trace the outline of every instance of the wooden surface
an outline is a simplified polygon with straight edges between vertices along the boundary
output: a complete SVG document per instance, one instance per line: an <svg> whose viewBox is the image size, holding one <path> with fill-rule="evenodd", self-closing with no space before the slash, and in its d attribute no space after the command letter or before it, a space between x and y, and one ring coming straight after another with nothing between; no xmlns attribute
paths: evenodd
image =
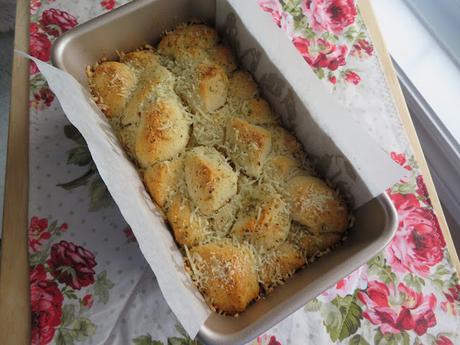
<svg viewBox="0 0 460 345"><path fill-rule="evenodd" d="M3 230L3 242L0 277L0 343L7 345L12 344L17 345L30 344L30 318L28 268L27 254L28 198L28 94L28 84L29 78L27 62L22 58L15 56L13 66L10 119L5 188L5 200ZM454 265L460 273L460 263L432 181L431 176L413 125L397 78L380 32L369 0L359 0L361 13L371 35L376 49L378 53L391 90L414 153L424 176L430 196L444 235ZM18 0L16 25L15 48L24 51L28 51L28 33L29 13L27 0Z"/></svg>
<svg viewBox="0 0 460 345"><path fill-rule="evenodd" d="M27 244L28 210L28 177L29 99L29 84L28 61L16 55L13 59L8 144L6 171L3 225L2 251L0 277L0 343L4 345L23 345L30 344L30 313ZM29 1L25 0L18 0L17 5L15 36L15 49L28 52Z"/></svg>
<svg viewBox="0 0 460 345"><path fill-rule="evenodd" d="M360 11L376 49L394 100L417 162L423 175L432 204L446 242L447 248L450 254L452 263L460 275L460 262L437 194L434 185L428 166L405 101L403 94L387 49L378 25L370 0L358 0Z"/></svg>

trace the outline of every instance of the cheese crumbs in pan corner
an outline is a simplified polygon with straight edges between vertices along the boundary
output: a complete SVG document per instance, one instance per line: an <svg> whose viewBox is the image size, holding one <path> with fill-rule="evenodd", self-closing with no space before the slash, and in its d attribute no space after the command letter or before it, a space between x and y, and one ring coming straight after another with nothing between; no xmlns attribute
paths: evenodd
<svg viewBox="0 0 460 345"><path fill-rule="evenodd" d="M156 49L148 47L120 55L119 61L103 61L87 69L89 84L94 98L109 120L121 143L136 165L152 198L167 217L175 238L182 250L189 273L211 308L225 314L237 314L245 310L249 303L281 284L297 270L327 251L343 238L350 218L346 205L339 193L318 178L306 159L302 146L290 132L284 129L266 101L261 96L252 76L244 70L239 69L229 49L220 43L215 29L199 24L182 25L164 35Z"/></svg>

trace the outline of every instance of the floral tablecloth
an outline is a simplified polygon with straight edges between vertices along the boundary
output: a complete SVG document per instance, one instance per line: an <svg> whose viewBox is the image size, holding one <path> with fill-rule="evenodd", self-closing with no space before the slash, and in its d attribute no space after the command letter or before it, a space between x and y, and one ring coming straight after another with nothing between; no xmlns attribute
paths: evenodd
<svg viewBox="0 0 460 345"><path fill-rule="evenodd" d="M400 220L397 234L388 247L365 265L255 340L252 344L322 344L335 343L359 345L370 344L429 344L444 345L460 343L460 286L423 181L411 151L373 45L353 0L258 0L261 9L271 14L276 25L286 32L306 61L305 68L312 68L345 107L352 109L355 118L396 161L410 171L410 178L397 184L387 191L397 208ZM83 139L69 123L36 67L30 67L30 148L29 237L32 344L134 344L138 345L169 344L196 344L184 332L162 297L153 274L140 252L133 234L123 219L99 176ZM52 41L65 31L101 13L123 4L121 0L31 0L30 51L32 55L45 61L49 60Z"/></svg>

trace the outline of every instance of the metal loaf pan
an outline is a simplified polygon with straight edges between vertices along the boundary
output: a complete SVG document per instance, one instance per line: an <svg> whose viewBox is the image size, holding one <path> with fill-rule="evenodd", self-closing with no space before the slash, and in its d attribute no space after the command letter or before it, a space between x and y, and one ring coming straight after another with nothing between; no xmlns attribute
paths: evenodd
<svg viewBox="0 0 460 345"><path fill-rule="evenodd" d="M216 313L212 314L200 330L198 337L207 344L237 344L247 342L264 332L300 308L336 282L365 263L385 247L391 239L397 229L397 216L393 205L386 194L382 194L354 211L355 223L349 234L348 240L342 245L325 256L297 273L293 277L267 297L254 303L237 318L221 316ZM138 0L87 22L67 32L56 41L53 47L52 58L54 65L71 74L83 85L87 85L85 70L86 66L95 63L103 56L112 57L115 50L124 51L133 50L146 43L156 44L164 31L172 28L178 23L197 18L213 26L215 16L216 0L197 0L193 1L181 0Z"/></svg>

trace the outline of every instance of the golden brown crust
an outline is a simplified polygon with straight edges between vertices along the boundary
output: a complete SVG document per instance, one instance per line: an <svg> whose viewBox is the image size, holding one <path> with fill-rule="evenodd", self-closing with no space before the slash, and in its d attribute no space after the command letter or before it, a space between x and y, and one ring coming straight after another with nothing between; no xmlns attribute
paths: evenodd
<svg viewBox="0 0 460 345"><path fill-rule="evenodd" d="M285 181L289 178L294 176L299 170L299 162L290 156L282 155L275 155L270 157L265 166L265 173L267 178L272 181Z"/></svg>
<svg viewBox="0 0 460 345"><path fill-rule="evenodd" d="M249 99L257 96L258 92L257 85L254 81L252 77L248 72L239 70L235 72L229 81L229 88L228 95L231 100L236 102L240 102L243 100Z"/></svg>
<svg viewBox="0 0 460 345"><path fill-rule="evenodd" d="M178 103L173 100L160 100L147 107L142 114L135 142L135 155L139 164L143 167L147 167L157 162L169 159L173 157L184 150L187 144L189 137L189 125L185 117L184 111Z"/></svg>
<svg viewBox="0 0 460 345"><path fill-rule="evenodd" d="M279 126L274 126L270 131L272 134L273 151L277 154L282 154L294 156L296 157L300 155L305 155L301 144L294 135L285 129Z"/></svg>
<svg viewBox="0 0 460 345"><path fill-rule="evenodd" d="M177 192L177 187L183 178L183 160L180 158L169 161L164 161L147 168L144 173L143 179L148 191L159 207L164 208L169 198L170 197Z"/></svg>
<svg viewBox="0 0 460 345"><path fill-rule="evenodd" d="M287 192L289 195L289 200L293 219L306 226L308 230L315 233L334 232L344 232L348 226L348 212L345 204L337 192L329 187L324 181L312 176L297 176L288 181L287 186Z"/></svg>
<svg viewBox="0 0 460 345"><path fill-rule="evenodd" d="M297 244L302 250L305 256L305 257L309 258L316 255L329 248L333 246L341 240L343 234L339 233L323 233L316 235L311 235L305 232L299 236L296 242Z"/></svg>
<svg viewBox="0 0 460 345"><path fill-rule="evenodd" d="M230 155L235 163L239 165L247 175L254 177L258 177L262 170L263 166L271 148L271 133L262 127L253 125L243 119L232 117L228 123L226 131L226 138L227 146L229 147Z"/></svg>
<svg viewBox="0 0 460 345"><path fill-rule="evenodd" d="M246 101L245 106L245 112L248 117L249 121L257 125L264 125L273 124L277 122L272 111L267 101L262 98L253 98Z"/></svg>
<svg viewBox="0 0 460 345"><path fill-rule="evenodd" d="M179 50L183 48L195 47L205 49L210 48L217 44L218 39L216 31L208 26L200 24L197 24L179 27L173 31L166 33L163 37L158 45L158 51L159 53L167 56L174 57Z"/></svg>
<svg viewBox="0 0 460 345"><path fill-rule="evenodd" d="M227 98L228 80L226 73L221 67L215 64L201 64L196 67L198 82L198 93L201 103L206 111L211 112L223 106Z"/></svg>
<svg viewBox="0 0 460 345"><path fill-rule="evenodd" d="M96 67L90 79L91 86L93 94L97 98L97 102L104 105L105 114L109 118L118 118L123 114L123 110L137 81L136 77L129 67L121 63L112 61L108 61L100 64Z"/></svg>
<svg viewBox="0 0 460 345"><path fill-rule="evenodd" d="M252 300L258 296L259 292L259 285L253 257L249 250L243 246L235 246L226 241L216 243L212 243L196 247L191 250L191 254L194 261L194 266L197 271L198 284L210 303L219 310L223 310L230 314L242 312Z"/></svg>
<svg viewBox="0 0 460 345"><path fill-rule="evenodd" d="M177 242L181 245L186 245L190 248L197 244L205 239L207 224L207 220L200 215L194 210L192 208L191 202L179 195L176 195L172 200L167 213L167 217L173 229L174 236Z"/></svg>
<svg viewBox="0 0 460 345"><path fill-rule="evenodd" d="M203 214L209 214L219 209L233 197L237 191L237 175L219 152L212 148L204 147L197 147L187 152L185 160L185 179L187 186L188 194Z"/></svg>
<svg viewBox="0 0 460 345"><path fill-rule="evenodd" d="M232 53L228 47L221 45L217 45L217 46L210 48L207 52L210 59L216 64L223 68L229 77L234 71L235 71L237 67Z"/></svg>
<svg viewBox="0 0 460 345"><path fill-rule="evenodd" d="M155 68L160 65L157 57L152 50L140 50L139 51L135 51L124 54L121 60L123 63L138 71L142 71L148 69Z"/></svg>
<svg viewBox="0 0 460 345"><path fill-rule="evenodd" d="M244 207L241 211L232 229L232 234L241 242L248 242L255 246L258 250L265 251L278 247L287 237L290 227L290 219L288 207L280 195L273 194L271 195L265 195L258 200L254 205L247 205L250 207ZM247 209L253 209L251 212Z"/></svg>
<svg viewBox="0 0 460 345"><path fill-rule="evenodd" d="M259 271L259 278L265 290L269 290L275 286L280 284L305 264L304 258L296 246L288 242L285 242L273 252L267 254L264 258L264 262L261 269Z"/></svg>

